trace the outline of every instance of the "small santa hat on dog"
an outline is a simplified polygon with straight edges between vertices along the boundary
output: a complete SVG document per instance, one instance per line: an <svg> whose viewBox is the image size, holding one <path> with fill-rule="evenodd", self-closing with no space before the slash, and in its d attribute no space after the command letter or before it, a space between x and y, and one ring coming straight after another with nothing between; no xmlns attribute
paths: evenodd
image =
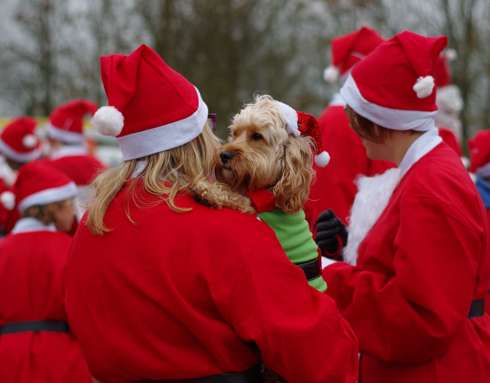
<svg viewBox="0 0 490 383"><path fill-rule="evenodd" d="M136 159L187 144L202 133L208 117L208 109L196 87L180 74L167 65L157 53L146 45L142 45L129 55L116 55L104 56L100 58L101 74L109 105L100 108L95 114L92 120L94 127L103 135L117 136L125 160Z"/></svg>
<svg viewBox="0 0 490 383"><path fill-rule="evenodd" d="M490 130L481 130L468 142L470 151L470 172L474 173L479 176L484 177L490 177Z"/></svg>
<svg viewBox="0 0 490 383"><path fill-rule="evenodd" d="M325 150L321 140L320 127L316 118L309 114L302 112L298 112L290 106L280 101L274 100L274 103L279 111L281 116L285 123L288 133L293 136L299 136L303 135L311 137L315 144L317 152L314 158L315 164L319 167L324 167L330 162L330 154Z"/></svg>
<svg viewBox="0 0 490 383"><path fill-rule="evenodd" d="M33 118L23 116L15 119L5 126L0 135L0 153L9 159L21 163L25 163L39 158L42 154L41 142L35 133L37 123Z"/></svg>
<svg viewBox="0 0 490 383"><path fill-rule="evenodd" d="M77 193L77 189L75 185L67 176L55 169L45 160L38 160L31 162L20 168L17 178L13 186L13 193L8 191L0 194L0 200L7 209L11 210L16 206L21 213L32 206L39 205L43 205L76 197Z"/></svg>
<svg viewBox="0 0 490 383"><path fill-rule="evenodd" d="M374 50L378 46L385 40L373 29L365 26L351 33L334 38L331 43L331 58L332 64L324 70L324 77L325 81L332 83L338 80L338 78L346 75L351 69L357 63Z"/></svg>
<svg viewBox="0 0 490 383"><path fill-rule="evenodd" d="M83 119L85 115L93 115L97 109L97 105L87 100L79 99L70 101L55 108L49 117L49 124L47 129L47 133L50 138L56 139L69 144L83 143L86 140L83 132Z"/></svg>
<svg viewBox="0 0 490 383"><path fill-rule="evenodd" d="M346 103L357 113L382 127L397 130L407 130L426 131L434 127L434 117L437 112L434 73L434 67L440 53L447 43L447 38L443 36L433 37L425 37L409 31L405 31L397 34L374 50L371 54L354 67L340 92Z"/></svg>

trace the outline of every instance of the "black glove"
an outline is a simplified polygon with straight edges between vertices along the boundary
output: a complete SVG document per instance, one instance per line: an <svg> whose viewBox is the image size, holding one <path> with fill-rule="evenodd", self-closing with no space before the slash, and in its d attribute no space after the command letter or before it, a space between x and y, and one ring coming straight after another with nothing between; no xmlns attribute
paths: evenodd
<svg viewBox="0 0 490 383"><path fill-rule="evenodd" d="M331 254L336 253L339 249L339 242L342 242L342 247L347 244L348 234L345 226L332 210L328 209L319 215L317 222L317 227L316 242L320 249Z"/></svg>

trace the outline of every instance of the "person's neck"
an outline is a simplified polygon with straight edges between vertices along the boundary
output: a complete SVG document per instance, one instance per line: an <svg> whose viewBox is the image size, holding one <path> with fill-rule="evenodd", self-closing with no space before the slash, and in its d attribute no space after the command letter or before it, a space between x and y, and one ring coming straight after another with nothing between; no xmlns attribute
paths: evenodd
<svg viewBox="0 0 490 383"><path fill-rule="evenodd" d="M398 134L391 137L393 141L389 144L393 149L391 155L390 161L398 165L400 165L407 152L411 146L423 133L419 132L410 132L412 133Z"/></svg>

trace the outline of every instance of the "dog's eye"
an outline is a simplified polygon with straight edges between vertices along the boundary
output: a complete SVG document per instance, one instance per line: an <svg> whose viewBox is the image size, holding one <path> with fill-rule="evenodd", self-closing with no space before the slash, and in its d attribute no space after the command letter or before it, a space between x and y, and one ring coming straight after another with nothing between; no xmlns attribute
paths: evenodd
<svg viewBox="0 0 490 383"><path fill-rule="evenodd" d="M263 135L259 133L256 132L251 135L251 139L255 141L258 141L263 139Z"/></svg>

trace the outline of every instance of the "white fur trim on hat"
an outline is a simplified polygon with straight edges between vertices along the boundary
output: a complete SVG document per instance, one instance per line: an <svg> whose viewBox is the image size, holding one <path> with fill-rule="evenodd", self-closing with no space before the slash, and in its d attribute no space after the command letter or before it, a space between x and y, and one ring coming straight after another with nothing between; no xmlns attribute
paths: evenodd
<svg viewBox="0 0 490 383"><path fill-rule="evenodd" d="M77 143L81 143L85 141L85 135L74 132L67 131L59 128L51 124L47 124L47 133L48 137L67 143L72 144Z"/></svg>
<svg viewBox="0 0 490 383"><path fill-rule="evenodd" d="M330 161L331 158L328 152L326 151L322 151L322 152L316 155L314 159L316 165L320 167L326 167Z"/></svg>
<svg viewBox="0 0 490 383"><path fill-rule="evenodd" d="M298 116L296 110L290 106L280 101L274 100L274 102L280 113L283 120L284 120L288 133L296 137L301 135L298 124Z"/></svg>
<svg viewBox="0 0 490 383"><path fill-rule="evenodd" d="M448 61L452 61L456 60L458 55L456 50L451 48L449 48L444 51L444 55Z"/></svg>
<svg viewBox="0 0 490 383"><path fill-rule="evenodd" d="M15 206L15 194L9 191L4 191L4 192L0 194L0 201L5 208L5 209L9 210L13 210Z"/></svg>
<svg viewBox="0 0 490 383"><path fill-rule="evenodd" d="M404 130L427 131L435 127L434 118L438 111L418 111L395 109L378 105L367 100L363 97L358 88L352 76L350 74L345 83L341 88L340 93L346 103L355 111L362 116L379 125L386 128L396 130Z"/></svg>
<svg viewBox="0 0 490 383"><path fill-rule="evenodd" d="M2 140L0 138L0 152L7 158L14 161L22 163L26 163L39 158L42 154L42 148L38 148L29 152L19 152L15 150L8 145Z"/></svg>
<svg viewBox="0 0 490 383"><path fill-rule="evenodd" d="M153 154L181 146L191 141L202 133L208 118L208 108L202 99L197 88L196 90L199 102L197 110L192 114L184 119L154 128L123 136L117 137L123 156L123 161L140 158Z"/></svg>
<svg viewBox="0 0 490 383"><path fill-rule="evenodd" d="M336 66L330 65L324 70L323 75L323 77L325 81L329 83L333 83L339 79L339 76L340 74L339 70Z"/></svg>
<svg viewBox="0 0 490 383"><path fill-rule="evenodd" d="M118 136L121 132L123 128L124 124L124 117L122 113L113 106L103 106L97 110L92 119L91 122L93 126L97 131L100 134L107 136Z"/></svg>
<svg viewBox="0 0 490 383"><path fill-rule="evenodd" d="M436 102L440 110L447 112L456 113L460 113L463 107L463 101L459 89L456 85L448 85L438 89L436 96Z"/></svg>
<svg viewBox="0 0 490 383"><path fill-rule="evenodd" d="M27 148L32 148L36 146L38 142L38 140L36 136L31 134L27 134L29 135L24 136L22 140L23 145Z"/></svg>
<svg viewBox="0 0 490 383"><path fill-rule="evenodd" d="M28 208L35 205L43 205L55 202L63 201L63 200L76 197L77 195L77 187L72 181L62 186L42 190L28 196L19 202L18 207L19 211L22 212Z"/></svg>
<svg viewBox="0 0 490 383"><path fill-rule="evenodd" d="M415 85L414 83L413 89L417 95L418 98L425 98L431 95L433 91L435 84L434 78L431 76L422 76L417 79Z"/></svg>

